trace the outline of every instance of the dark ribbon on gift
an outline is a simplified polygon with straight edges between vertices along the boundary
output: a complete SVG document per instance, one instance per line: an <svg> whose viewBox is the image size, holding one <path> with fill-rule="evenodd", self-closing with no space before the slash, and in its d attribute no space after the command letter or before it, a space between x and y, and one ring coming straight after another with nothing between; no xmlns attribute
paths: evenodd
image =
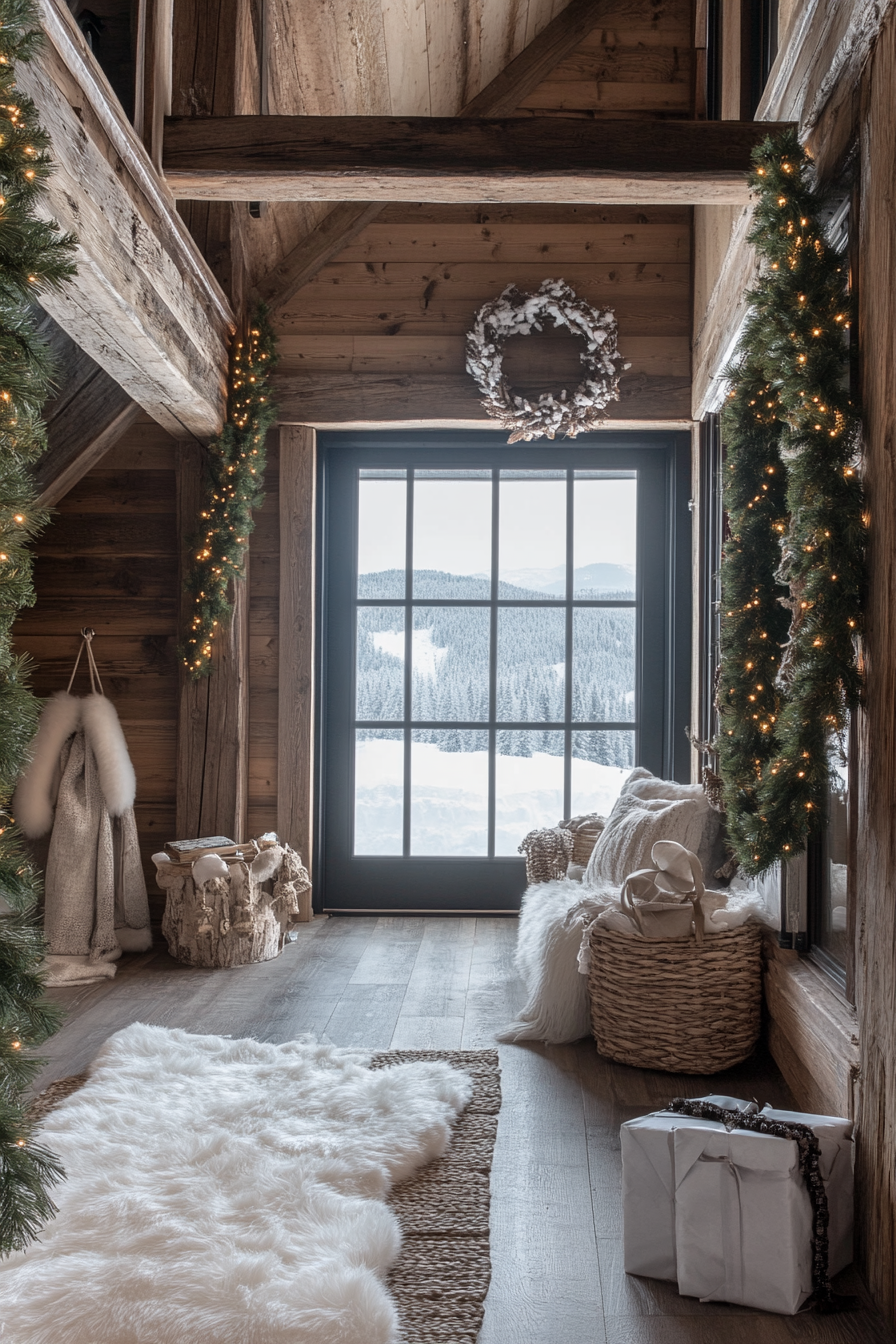
<svg viewBox="0 0 896 1344"><path fill-rule="evenodd" d="M825 1314L859 1309L861 1303L857 1297L833 1294L829 1273L829 1246L828 1235L829 1215L827 1195L820 1169L820 1142L810 1126L794 1122L774 1120L757 1113L725 1108L704 1101L675 1098L666 1109L687 1116L715 1121L724 1125L726 1130L741 1129L794 1141L798 1148L800 1172L806 1184L812 1209L812 1264L813 1294L807 1305Z"/></svg>

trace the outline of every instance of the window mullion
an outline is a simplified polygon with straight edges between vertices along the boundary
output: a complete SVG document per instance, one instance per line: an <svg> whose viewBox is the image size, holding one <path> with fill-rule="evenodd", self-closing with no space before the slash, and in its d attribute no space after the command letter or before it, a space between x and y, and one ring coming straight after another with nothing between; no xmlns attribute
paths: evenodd
<svg viewBox="0 0 896 1344"><path fill-rule="evenodd" d="M573 612L572 601L574 590L574 471L569 467L567 475L566 544L566 592L565 625L564 730L564 800L563 807L564 817L572 816L571 789L572 737L572 663L573 641Z"/></svg>
<svg viewBox="0 0 896 1344"><path fill-rule="evenodd" d="M491 584L489 666L488 782L487 854L490 859L495 855L496 806L496 728L497 650L499 534L500 505L499 492L499 468L494 468L492 472Z"/></svg>
<svg viewBox="0 0 896 1344"><path fill-rule="evenodd" d="M414 470L409 470L407 483L406 550L405 615L404 717L403 800L403 856L408 857L411 851L411 771L412 731L410 725L412 716L413 632L413 608L411 604L413 593L413 535L414 513Z"/></svg>

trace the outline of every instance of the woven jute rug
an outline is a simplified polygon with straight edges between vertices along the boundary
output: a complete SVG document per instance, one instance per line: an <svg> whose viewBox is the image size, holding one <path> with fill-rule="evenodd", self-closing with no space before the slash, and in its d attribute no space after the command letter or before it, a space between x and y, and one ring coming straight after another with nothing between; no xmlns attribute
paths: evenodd
<svg viewBox="0 0 896 1344"><path fill-rule="evenodd" d="M490 1174L501 1100L500 1075L497 1050L471 1051L399 1051L374 1053L370 1067L377 1069L400 1063L443 1060L467 1073L475 1084L471 1101L454 1128L452 1142L445 1155L393 1190L389 1203L402 1225L403 1250L386 1282L401 1315L404 1344L474 1344L480 1331L491 1272L489 1236ZM87 1082L87 1070L51 1083L32 1103L29 1116L36 1123Z"/></svg>

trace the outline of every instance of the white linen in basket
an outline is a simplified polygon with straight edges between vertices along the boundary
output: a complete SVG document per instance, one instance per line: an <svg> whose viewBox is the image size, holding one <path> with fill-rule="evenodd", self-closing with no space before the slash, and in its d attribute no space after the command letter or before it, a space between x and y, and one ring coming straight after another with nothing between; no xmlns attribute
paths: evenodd
<svg viewBox="0 0 896 1344"><path fill-rule="evenodd" d="M672 839L699 853L705 830L715 826L709 805L689 787L657 779L641 768L631 774L623 788L688 790L689 797L644 798L623 791L594 850L582 883L562 879L553 883L531 885L524 894L518 927L516 965L527 991L527 1001L516 1020L496 1035L498 1040L507 1042L537 1040L555 1044L579 1039L590 1032L590 1005L586 978L578 973L577 958L584 922L569 913L585 898L593 897L591 916L618 895L619 887L629 873L649 864L652 845L658 839Z"/></svg>

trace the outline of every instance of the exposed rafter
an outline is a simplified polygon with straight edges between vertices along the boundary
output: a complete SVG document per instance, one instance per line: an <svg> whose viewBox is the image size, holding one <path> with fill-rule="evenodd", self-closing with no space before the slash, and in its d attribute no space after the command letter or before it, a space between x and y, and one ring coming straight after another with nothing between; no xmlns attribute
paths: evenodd
<svg viewBox="0 0 896 1344"><path fill-rule="evenodd" d="M216 432L222 422L226 392L227 340L233 321L230 307L197 248L68 9L52 0L40 0L40 13L47 40L35 60L21 67L19 83L34 101L51 138L54 167L42 211L78 236L77 276L58 293L43 295L42 306L124 391L172 433L203 436Z"/></svg>
<svg viewBox="0 0 896 1344"><path fill-rule="evenodd" d="M616 13L619 0L572 0L504 70L460 110L460 117L498 117L510 115L542 81L607 15ZM257 296L276 309L287 302L383 210L382 203L365 201L342 201L259 282L256 288Z"/></svg>
<svg viewBox="0 0 896 1344"><path fill-rule="evenodd" d="M612 135L598 122L550 118L479 120L455 118L318 117L263 116L168 120L163 164L169 182L179 198L218 200L397 200L438 202L547 201L554 203L735 204L747 200L745 178L753 146L778 124L748 122L614 121Z"/></svg>

